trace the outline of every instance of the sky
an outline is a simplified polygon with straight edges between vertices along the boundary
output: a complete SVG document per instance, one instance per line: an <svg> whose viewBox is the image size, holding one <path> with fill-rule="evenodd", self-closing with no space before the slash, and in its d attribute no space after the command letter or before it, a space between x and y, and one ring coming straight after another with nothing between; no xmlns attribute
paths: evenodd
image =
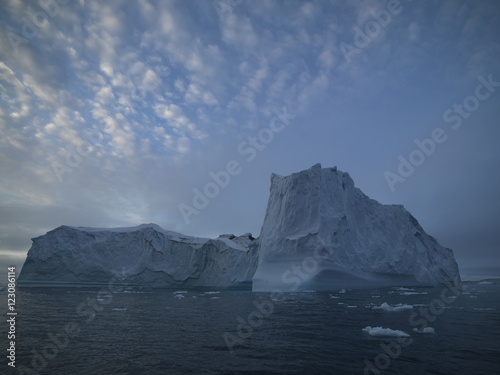
<svg viewBox="0 0 500 375"><path fill-rule="evenodd" d="M215 237L223 233L259 233L265 216L271 173L286 175L320 164L348 172L362 192L384 204L403 204L442 245L453 249L462 272L500 272L500 147L500 22L500 1L375 1L322 1L216 0L168 1L2 0L0 8L0 276L9 264L21 268L32 239L62 225L97 227L131 226L153 222L167 229L194 236Z"/></svg>

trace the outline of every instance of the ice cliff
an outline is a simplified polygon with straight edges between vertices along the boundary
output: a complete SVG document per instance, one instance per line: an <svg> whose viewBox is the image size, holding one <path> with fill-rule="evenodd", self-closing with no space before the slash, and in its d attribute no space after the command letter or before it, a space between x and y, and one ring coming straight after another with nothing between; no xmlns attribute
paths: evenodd
<svg viewBox="0 0 500 375"><path fill-rule="evenodd" d="M255 291L292 291L308 289L325 290L354 287L371 287L400 285L436 285L459 278L458 268L451 250L443 247L432 237L426 234L415 218L402 205L383 205L369 198L358 189L349 175L334 168L323 168L318 164L307 170L284 177L273 174L267 210L260 237L256 240L248 234L240 236L222 235L215 239L197 238L165 230L154 224L145 224L131 228L104 229L62 226L34 239L19 278L19 284L27 286L56 285L95 285L107 283L117 274L131 284L161 287L251 287Z"/></svg>
<svg viewBox="0 0 500 375"><path fill-rule="evenodd" d="M348 173L338 171L336 167L323 169L319 163L310 169L284 177L273 174L271 178L271 189L265 218L258 241L259 249L258 267L253 279L253 291L290 291L307 289L324 290L347 287L370 287L396 285L437 285L460 276L452 250L445 248L423 230L415 218L402 205L383 205L369 198L357 188Z"/></svg>
<svg viewBox="0 0 500 375"><path fill-rule="evenodd" d="M255 271L257 256L253 238L249 233L238 237L231 235L223 235L216 239L196 238L165 230L154 224L144 224L137 227L106 229L61 226L42 236L33 239L33 243L19 277L19 285L24 286L59 285L95 285L106 284L114 277L121 277L127 284L160 287L176 286L193 287L207 286L238 287L250 287L251 279Z"/></svg>

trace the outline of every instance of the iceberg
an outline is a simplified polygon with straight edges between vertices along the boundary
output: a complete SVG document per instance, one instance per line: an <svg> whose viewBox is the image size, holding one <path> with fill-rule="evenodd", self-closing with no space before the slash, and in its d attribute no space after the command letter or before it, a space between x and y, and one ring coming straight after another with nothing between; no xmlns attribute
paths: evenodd
<svg viewBox="0 0 500 375"><path fill-rule="evenodd" d="M415 218L402 205L383 205L368 197L356 187L348 173L316 164L309 169L285 177L272 174L269 200L260 236L256 239L249 233L238 236L225 234L213 239L194 237L163 229L155 224L145 224L128 228L97 228L62 226L34 239L18 280L20 286L45 286L56 285L71 286L108 284L113 277L126 280L127 285L176 288L207 287L250 288L254 291L271 291L288 292L312 290L317 291L327 290L345 293L346 289L397 286L401 292L406 286L433 285L461 281L452 250L445 248L423 230ZM419 292L404 291L400 295L415 294Z"/></svg>
<svg viewBox="0 0 500 375"><path fill-rule="evenodd" d="M322 168L319 163L309 169L286 176L272 175L269 200L263 225L258 239L259 253L258 265L252 284L253 291L298 291L306 289L323 290L392 286L438 285L459 278L459 271L451 249L443 247L431 236L426 233L415 218L401 205L384 205L366 196L360 189L356 188L349 174L333 168Z"/></svg>
<svg viewBox="0 0 500 375"><path fill-rule="evenodd" d="M256 269L257 251L253 238L249 233L241 236L223 235L216 239L191 237L165 230L154 224L144 224L130 228L93 228L61 226L42 236L32 239L33 243L18 279L19 286L39 286L106 285L115 277L122 278L127 285L161 287L209 287L207 286L250 288L252 277ZM176 296L182 296L183 291L177 291Z"/></svg>

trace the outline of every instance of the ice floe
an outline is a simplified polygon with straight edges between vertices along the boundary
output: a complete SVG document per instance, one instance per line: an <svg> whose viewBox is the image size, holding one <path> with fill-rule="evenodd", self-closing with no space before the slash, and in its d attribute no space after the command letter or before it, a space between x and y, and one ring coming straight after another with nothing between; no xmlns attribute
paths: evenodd
<svg viewBox="0 0 500 375"><path fill-rule="evenodd" d="M371 336L378 337L410 337L410 335L404 332L399 330L395 330L388 328L366 326L368 327L363 328L362 331L367 333Z"/></svg>

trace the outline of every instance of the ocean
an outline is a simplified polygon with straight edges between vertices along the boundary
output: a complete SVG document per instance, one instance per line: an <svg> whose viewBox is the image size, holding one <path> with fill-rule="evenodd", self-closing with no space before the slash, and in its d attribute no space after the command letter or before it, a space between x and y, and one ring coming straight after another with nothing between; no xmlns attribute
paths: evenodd
<svg viewBox="0 0 500 375"><path fill-rule="evenodd" d="M452 285L432 288L391 288L367 290L341 290L330 292L272 293L257 293L241 290L178 290L123 287L111 290L100 288L21 288L17 290L15 325L15 368L9 365L5 353L9 354L8 323L1 324L2 360L0 373L5 374L95 375L218 374L495 374L500 374L500 284L476 283L457 288ZM2 303L2 314L6 316L6 303ZM434 333L419 333L426 327ZM1 299L7 299L5 290Z"/></svg>

